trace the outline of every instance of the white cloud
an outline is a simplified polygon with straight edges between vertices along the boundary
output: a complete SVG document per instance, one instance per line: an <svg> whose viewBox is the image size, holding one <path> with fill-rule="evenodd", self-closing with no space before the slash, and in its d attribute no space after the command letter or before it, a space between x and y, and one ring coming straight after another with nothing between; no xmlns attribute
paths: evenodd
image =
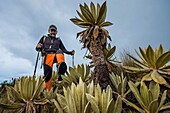
<svg viewBox="0 0 170 113"><path fill-rule="evenodd" d="M0 71L1 75L0 75L2 79L9 79L13 77L13 78L17 77L21 74L28 74L32 73L33 67L32 62L27 59L21 57L17 57L11 52L5 48L0 45L1 51L0 58L0 62L1 66Z"/></svg>

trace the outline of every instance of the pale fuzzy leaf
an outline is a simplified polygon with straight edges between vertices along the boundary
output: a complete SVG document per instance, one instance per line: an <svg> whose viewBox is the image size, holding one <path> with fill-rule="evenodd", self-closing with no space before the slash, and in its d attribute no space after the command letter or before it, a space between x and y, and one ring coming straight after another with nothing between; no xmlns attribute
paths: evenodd
<svg viewBox="0 0 170 113"><path fill-rule="evenodd" d="M144 82L141 82L140 92L143 102L145 105L146 106L150 105L149 104L149 101L148 96L149 98L148 89Z"/></svg>
<svg viewBox="0 0 170 113"><path fill-rule="evenodd" d="M90 103L89 101L86 105L83 113L90 113L91 108Z"/></svg>
<svg viewBox="0 0 170 113"><path fill-rule="evenodd" d="M99 26L104 27L105 27L113 25L113 23L109 22L104 22Z"/></svg>
<svg viewBox="0 0 170 113"><path fill-rule="evenodd" d="M32 77L29 77L29 80L27 88L27 91L28 95L27 93L28 99L29 100L30 100L32 96L34 91L33 86L33 82Z"/></svg>
<svg viewBox="0 0 170 113"><path fill-rule="evenodd" d="M113 98L112 98L108 104L106 113L113 113L114 109L114 103L115 105Z"/></svg>
<svg viewBox="0 0 170 113"><path fill-rule="evenodd" d="M128 105L132 107L141 113L145 113L145 111L143 110L135 104L123 98L123 101Z"/></svg>
<svg viewBox="0 0 170 113"><path fill-rule="evenodd" d="M123 72L121 77L122 85L122 89L121 93L123 93L120 95L124 96L126 90L127 82L127 78L123 76Z"/></svg>
<svg viewBox="0 0 170 113"><path fill-rule="evenodd" d="M162 95L161 100L159 105L159 109L157 110L160 110L164 103L166 99L167 91L168 90L165 90Z"/></svg>
<svg viewBox="0 0 170 113"><path fill-rule="evenodd" d="M99 12L99 15L97 19L97 24L99 24L99 25L105 21L107 9L106 2L106 0L102 5Z"/></svg>
<svg viewBox="0 0 170 113"><path fill-rule="evenodd" d="M136 53L142 61L143 63L147 64L146 60L145 59L142 55L143 54L139 54L139 53L136 49L135 51Z"/></svg>
<svg viewBox="0 0 170 113"><path fill-rule="evenodd" d="M160 110L163 110L170 109L170 102L166 103L166 104L162 106Z"/></svg>
<svg viewBox="0 0 170 113"><path fill-rule="evenodd" d="M148 67L148 65L144 63L142 63L145 62L145 60L143 60L143 62L138 60L139 59L137 59L131 55L129 54L127 54L128 56L134 60L136 64L145 69L149 68ZM138 56L139 56L139 55L138 54Z"/></svg>
<svg viewBox="0 0 170 113"><path fill-rule="evenodd" d="M91 106L95 113L100 113L100 111L97 103L95 99L92 95L88 94L86 94L86 96L91 105Z"/></svg>
<svg viewBox="0 0 170 113"><path fill-rule="evenodd" d="M151 72L147 74L142 78L141 82L142 81L151 81L152 80L151 75L152 72Z"/></svg>
<svg viewBox="0 0 170 113"><path fill-rule="evenodd" d="M44 105L48 103L49 102L50 102L47 98L43 98L38 100L36 99L34 99L34 104L40 105Z"/></svg>
<svg viewBox="0 0 170 113"><path fill-rule="evenodd" d="M134 67L127 66L123 66L124 69L132 72L144 72L145 73L151 71L148 69L146 69Z"/></svg>
<svg viewBox="0 0 170 113"><path fill-rule="evenodd" d="M91 12L94 18L96 24L97 18L97 14L95 6L93 2L91 2L90 5Z"/></svg>
<svg viewBox="0 0 170 113"><path fill-rule="evenodd" d="M170 69L170 65L166 65L160 68L162 71L162 69L165 70L163 69L168 70Z"/></svg>
<svg viewBox="0 0 170 113"><path fill-rule="evenodd" d="M144 50L140 48L139 49L141 54L144 60L144 62L146 62L149 67L151 65L148 63L148 59L146 55L146 50Z"/></svg>
<svg viewBox="0 0 170 113"><path fill-rule="evenodd" d="M121 113L122 109L122 99L120 95L117 97L117 99L114 106L114 113Z"/></svg>
<svg viewBox="0 0 170 113"><path fill-rule="evenodd" d="M41 77L39 77L39 82L38 80L37 86L31 99L32 101L35 97L36 99L40 94L42 90L42 85L43 87L44 79L43 81ZM41 80L40 81L40 79L41 79Z"/></svg>
<svg viewBox="0 0 170 113"><path fill-rule="evenodd" d="M118 89L119 81L117 79L115 74L113 72L111 75L110 73L110 77L109 75L111 81L113 85L116 89L117 91Z"/></svg>
<svg viewBox="0 0 170 113"><path fill-rule="evenodd" d="M156 71L158 70L154 70L152 74L151 73L151 78L157 83L161 84L165 84L166 85L167 84L166 80L161 76L163 75L161 75Z"/></svg>
<svg viewBox="0 0 170 113"><path fill-rule="evenodd" d="M57 100L60 105L62 108L62 109L67 108L67 104L66 99L63 95L59 94L55 94L57 95Z"/></svg>
<svg viewBox="0 0 170 113"><path fill-rule="evenodd" d="M149 107L149 109L150 113L159 113L157 112L158 108L158 99L154 99L156 100L151 101Z"/></svg>
<svg viewBox="0 0 170 113"><path fill-rule="evenodd" d="M87 21L91 23L95 23L95 20L92 14L89 10L86 9L88 8L83 7L80 3L80 8L83 16L85 17Z"/></svg>
<svg viewBox="0 0 170 113"><path fill-rule="evenodd" d="M158 70L158 74L159 72L162 76L165 75L166 77L166 75L170 76L170 72L169 72L162 70Z"/></svg>
<svg viewBox="0 0 170 113"><path fill-rule="evenodd" d="M149 45L146 51L146 55L148 59L148 62L150 65L151 66L154 68L156 67L155 64L156 63L155 60L154 55L155 57L154 52L151 46Z"/></svg>
<svg viewBox="0 0 170 113"><path fill-rule="evenodd" d="M10 110L21 109L23 106L24 108L24 104L19 103L7 104L2 104L1 102L0 107L1 108L6 110Z"/></svg>
<svg viewBox="0 0 170 113"><path fill-rule="evenodd" d="M140 95L138 90L134 83L130 81L131 82L128 82L130 88L138 102L143 108L146 108L145 104L143 102L141 95Z"/></svg>
<svg viewBox="0 0 170 113"><path fill-rule="evenodd" d="M107 86L106 93L106 103L108 104L113 97L112 92L112 90L110 86Z"/></svg>
<svg viewBox="0 0 170 113"><path fill-rule="evenodd" d="M69 89L66 91L69 91L69 92L67 92L68 94L67 93L68 97L68 105L70 112L71 113L77 113L76 104L72 94L70 92Z"/></svg>
<svg viewBox="0 0 170 113"><path fill-rule="evenodd" d="M83 21L88 22L86 18L78 11L76 9L77 13L82 20L81 19L81 23Z"/></svg>
<svg viewBox="0 0 170 113"><path fill-rule="evenodd" d="M94 95L94 86L95 88L93 80L88 86L88 93L92 95Z"/></svg>
<svg viewBox="0 0 170 113"><path fill-rule="evenodd" d="M150 90L152 94L152 98L154 98L152 100L158 99L160 91L160 87L159 84L156 83L152 81L153 82L150 82L149 86L149 90Z"/></svg>
<svg viewBox="0 0 170 113"><path fill-rule="evenodd" d="M100 10L101 7L99 3L97 3L97 18L99 16Z"/></svg>
<svg viewBox="0 0 170 113"><path fill-rule="evenodd" d="M164 49L163 48L161 43L158 49L158 56L160 56L164 53Z"/></svg>
<svg viewBox="0 0 170 113"><path fill-rule="evenodd" d="M21 96L19 92L14 89L14 88L10 86L6 86L7 92L8 94L10 89L11 92L10 92L13 97L14 98L18 101L21 102L26 100Z"/></svg>
<svg viewBox="0 0 170 113"><path fill-rule="evenodd" d="M106 92L103 90L101 97L101 101L102 99L101 104L102 107L101 112L104 113L106 112L107 104L109 104L105 102L107 102L106 97Z"/></svg>
<svg viewBox="0 0 170 113"><path fill-rule="evenodd" d="M156 62L156 68L158 69L162 67L170 61L170 51L169 51L167 52L166 52L159 57Z"/></svg>
<svg viewBox="0 0 170 113"><path fill-rule="evenodd" d="M52 102L54 102L54 104L56 107L59 113L64 113L58 102L54 99L52 99Z"/></svg>
<svg viewBox="0 0 170 113"><path fill-rule="evenodd" d="M108 58L114 54L116 49L116 47L115 45L112 49L111 47L111 50L109 50L106 56L106 58Z"/></svg>

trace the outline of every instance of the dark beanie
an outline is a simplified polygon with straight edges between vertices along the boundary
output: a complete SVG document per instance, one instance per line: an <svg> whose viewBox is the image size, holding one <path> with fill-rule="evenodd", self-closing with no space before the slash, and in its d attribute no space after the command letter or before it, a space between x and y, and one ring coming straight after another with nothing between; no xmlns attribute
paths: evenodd
<svg viewBox="0 0 170 113"><path fill-rule="evenodd" d="M50 24L49 29L56 29L57 31L57 27L55 25L51 25Z"/></svg>

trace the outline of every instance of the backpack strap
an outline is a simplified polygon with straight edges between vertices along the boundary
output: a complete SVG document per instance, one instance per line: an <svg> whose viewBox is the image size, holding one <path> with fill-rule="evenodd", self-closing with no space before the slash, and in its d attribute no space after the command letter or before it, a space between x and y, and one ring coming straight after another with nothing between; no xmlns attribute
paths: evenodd
<svg viewBox="0 0 170 113"><path fill-rule="evenodd" d="M60 37L57 37L58 41L61 41Z"/></svg>
<svg viewBox="0 0 170 113"><path fill-rule="evenodd" d="M46 36L44 34L43 37L43 45L45 41L46 40Z"/></svg>
<svg viewBox="0 0 170 113"><path fill-rule="evenodd" d="M41 52L42 59L43 58L46 54L44 50L44 47ZM43 35L43 45L45 41L47 36L45 35ZM42 60L42 61L43 61L44 60Z"/></svg>
<svg viewBox="0 0 170 113"><path fill-rule="evenodd" d="M60 37L57 37L59 44L61 41Z"/></svg>

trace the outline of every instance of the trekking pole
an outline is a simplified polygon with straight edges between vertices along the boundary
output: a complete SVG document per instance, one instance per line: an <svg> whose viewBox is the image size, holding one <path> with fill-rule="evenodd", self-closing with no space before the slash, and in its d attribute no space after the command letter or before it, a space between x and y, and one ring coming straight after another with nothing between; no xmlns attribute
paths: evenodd
<svg viewBox="0 0 170 113"><path fill-rule="evenodd" d="M40 51L38 51L37 55L36 62L34 70L34 74L33 75L37 74L36 73L36 70L38 62L39 56Z"/></svg>
<svg viewBox="0 0 170 113"><path fill-rule="evenodd" d="M40 69L42 69L43 64L41 63Z"/></svg>
<svg viewBox="0 0 170 113"><path fill-rule="evenodd" d="M41 51L41 55L42 59L40 69L42 69L43 65L43 59L44 61L43 56Z"/></svg>
<svg viewBox="0 0 170 113"><path fill-rule="evenodd" d="M72 55L72 67L74 67L74 55Z"/></svg>

